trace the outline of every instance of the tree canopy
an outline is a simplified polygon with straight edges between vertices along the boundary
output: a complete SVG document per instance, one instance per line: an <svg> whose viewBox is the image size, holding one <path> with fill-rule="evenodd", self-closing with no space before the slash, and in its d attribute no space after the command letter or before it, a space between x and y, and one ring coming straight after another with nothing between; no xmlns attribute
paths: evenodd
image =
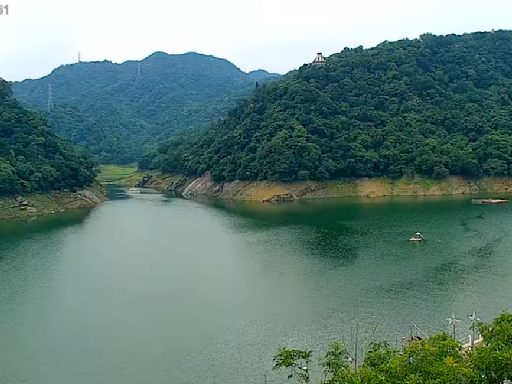
<svg viewBox="0 0 512 384"><path fill-rule="evenodd" d="M53 132L91 150L101 163L129 163L139 160L144 145L156 143L168 137L171 132L182 130L193 130L224 115L229 110L236 106L236 101L250 93L257 81L261 83L280 76L262 70L244 73L228 61L211 56L189 53L182 55L169 55L162 52L156 52L140 62L130 61L120 64L109 62L82 62L57 68L49 75L40 79L13 83L14 95L25 105L46 114ZM54 107L47 111L48 89L49 84L52 88Z"/></svg>
<svg viewBox="0 0 512 384"><path fill-rule="evenodd" d="M372 49L348 48L326 59L327 66L304 66L286 75L282 81L268 83L256 88L250 97L230 112L226 119L218 121L199 133L172 138L144 156L141 167L198 176L208 170L216 180L276 180L287 181L386 176L393 177L420 175L437 178L453 175L476 177L485 175L512 176L512 40L512 31L497 32L441 36L426 34L417 39L382 43Z"/></svg>
<svg viewBox="0 0 512 384"><path fill-rule="evenodd" d="M425 340L413 341L401 351L394 349L386 342L374 342L370 344L363 364L357 370L349 366L350 356L342 344L336 342L330 346L324 357L320 359L320 367L309 366L314 359L311 351L281 348L274 359L274 369L287 371L288 379L300 384L309 383L315 370L323 369L325 380L321 383L330 384L401 384L405 383L424 384L501 384L512 379L512 314L503 313L490 324L480 323L478 327L483 337L483 342L468 350L464 350L460 342L451 338L445 333L435 334Z"/></svg>
<svg viewBox="0 0 512 384"><path fill-rule="evenodd" d="M44 118L35 112L24 109L13 97L10 84L0 78L0 195L9 195L26 192L39 192L69 188L82 187L92 182L95 176L92 160L87 155L79 153L68 141L60 139L51 133Z"/></svg>

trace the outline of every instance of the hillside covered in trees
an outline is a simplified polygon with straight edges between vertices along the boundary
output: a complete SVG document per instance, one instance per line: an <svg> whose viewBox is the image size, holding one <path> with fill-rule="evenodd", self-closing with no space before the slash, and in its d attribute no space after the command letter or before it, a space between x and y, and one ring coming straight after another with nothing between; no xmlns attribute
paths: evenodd
<svg viewBox="0 0 512 384"><path fill-rule="evenodd" d="M255 90L250 98L229 113L229 117L196 134L172 138L144 157L140 167L198 176L209 170L215 180L278 180L287 181L386 176L393 177L420 175L437 178L455 175L474 177L485 175L512 176L512 31L440 36L426 34L417 39L382 43L371 49L346 49L328 58L326 66L305 66L286 75L282 81L265 84Z"/></svg>
<svg viewBox="0 0 512 384"><path fill-rule="evenodd" d="M189 53L182 55L170 55L158 51L140 62L130 61L120 64L109 62L82 62L57 68L49 75L37 80L27 80L13 84L14 94L24 105L45 114L53 132L91 150L101 163L130 163L139 159L143 145L168 138L171 132L182 130L193 130L224 115L235 106L240 98L249 95L256 83L281 77L262 70L244 73L228 61L211 56ZM53 107L48 114L48 85L52 87Z"/></svg>
<svg viewBox="0 0 512 384"><path fill-rule="evenodd" d="M0 78L0 195L11 195L19 193L39 192L64 189L84 186L92 182L95 177L92 160L84 155L78 153L68 141L60 139L51 133L44 118L35 112L24 109L12 96L10 84Z"/></svg>

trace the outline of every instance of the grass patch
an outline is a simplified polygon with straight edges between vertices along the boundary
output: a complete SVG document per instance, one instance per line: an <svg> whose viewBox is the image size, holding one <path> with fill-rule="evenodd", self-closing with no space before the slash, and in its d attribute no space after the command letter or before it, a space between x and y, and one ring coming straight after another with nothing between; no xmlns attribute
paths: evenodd
<svg viewBox="0 0 512 384"><path fill-rule="evenodd" d="M325 194L325 197L350 197L359 195L358 186L355 182L342 180L340 181L327 181L325 191L321 195Z"/></svg>
<svg viewBox="0 0 512 384"><path fill-rule="evenodd" d="M442 182L442 181L434 179L426 179L426 178L419 181L418 184L422 189L426 191L432 188L432 187L441 186Z"/></svg>
<svg viewBox="0 0 512 384"><path fill-rule="evenodd" d="M137 174L137 165L118 166L120 165L100 165L100 172L97 177L97 181L102 182L116 182L128 178Z"/></svg>
<svg viewBox="0 0 512 384"><path fill-rule="evenodd" d="M409 187L416 186L423 190L427 191L433 187L440 186L443 184L441 180L434 179L421 177L422 176L418 176L413 178L404 178L400 179L395 182L397 186L405 186Z"/></svg>

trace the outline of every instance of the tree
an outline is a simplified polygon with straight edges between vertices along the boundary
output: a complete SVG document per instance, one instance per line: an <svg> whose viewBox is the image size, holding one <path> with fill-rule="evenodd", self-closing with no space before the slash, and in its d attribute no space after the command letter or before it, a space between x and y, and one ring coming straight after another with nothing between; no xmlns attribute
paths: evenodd
<svg viewBox="0 0 512 384"><path fill-rule="evenodd" d="M171 133L183 131L198 131L203 125L227 114L230 109L234 108L239 100L249 95L256 83L262 84L272 79L279 79L281 75L271 74L263 70L250 73L244 73L228 61L194 53L179 55L169 55L158 51L140 62L141 79L137 79L138 65L132 61L121 64L114 64L110 62L92 62L61 66L44 78L13 83L14 94L21 102L47 116L52 132L90 150L101 163L129 163L138 161L143 156L143 150L168 138ZM46 92L48 84L52 85L56 98L55 108L48 114L46 110Z"/></svg>
<svg viewBox="0 0 512 384"><path fill-rule="evenodd" d="M503 313L490 324L480 323L478 327L484 341L482 345L478 345L470 355L470 359L474 367L477 379L476 383L500 384L507 380L512 380L512 314L508 313Z"/></svg>
<svg viewBox="0 0 512 384"><path fill-rule="evenodd" d="M306 66L287 74L282 81L263 84L255 90L223 119L205 127L178 144L170 140L161 144L158 149L145 157L144 165L152 163L156 169L198 175L208 170L216 180L275 180L288 181L389 176L394 178L419 175L441 179L449 175L459 175L467 177L512 175L512 62L508 59L512 54L512 31L443 36L425 35L418 39L384 43L369 49L347 49L326 59L329 65L321 68ZM152 162L145 159L154 159L163 154L168 156L165 161Z"/></svg>
<svg viewBox="0 0 512 384"><path fill-rule="evenodd" d="M308 351L293 349L281 348L273 359L274 363L273 370L284 370L288 372L287 378L295 380L295 381L300 384L310 383L309 366L312 356L312 351Z"/></svg>
<svg viewBox="0 0 512 384"><path fill-rule="evenodd" d="M0 195L8 195L17 193L20 189L19 180L16 176L15 169L11 166L9 162L4 159L0 158Z"/></svg>
<svg viewBox="0 0 512 384"><path fill-rule="evenodd" d="M469 384L501 384L512 378L512 313L503 313L490 324L479 323L478 326L484 341L469 352L464 350L460 342L452 339L445 333L435 334L426 339L413 341L405 347L402 353L394 349L386 342L372 343L365 357L364 363L357 372L351 372L346 362L347 352L341 343L332 343L320 362L326 377L324 384L456 384L464 383ZM290 373L289 377L300 383L309 382L309 377L301 376L302 359L311 360L311 353L299 350L290 350L283 348L274 359L276 363L275 369L286 368Z"/></svg>
<svg viewBox="0 0 512 384"><path fill-rule="evenodd" d="M392 360L398 356L398 351L394 349L386 342L372 342L370 345L365 357L364 366L370 368L375 369L389 364Z"/></svg>
<svg viewBox="0 0 512 384"><path fill-rule="evenodd" d="M51 133L44 119L37 113L24 109L12 96L9 83L0 78L0 195L11 195L19 193L38 192L68 188L80 188L91 183L95 179L94 163L88 154L80 152L67 141L59 139Z"/></svg>
<svg viewBox="0 0 512 384"><path fill-rule="evenodd" d="M340 383L344 382L351 377L348 362L349 355L344 345L338 342L334 342L329 347L325 355L321 360L320 363L323 369L325 377L328 378L327 383Z"/></svg>

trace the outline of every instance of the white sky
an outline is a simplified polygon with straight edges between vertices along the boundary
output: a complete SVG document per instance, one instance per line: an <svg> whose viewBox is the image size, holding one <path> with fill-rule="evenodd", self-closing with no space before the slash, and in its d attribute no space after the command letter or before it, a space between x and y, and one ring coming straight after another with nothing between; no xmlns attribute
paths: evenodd
<svg viewBox="0 0 512 384"><path fill-rule="evenodd" d="M0 4L9 5L9 15L0 15L0 77L13 81L44 76L62 64L77 62L77 53L81 51L82 61L110 60L114 62L143 59L155 51L182 53L193 51L228 59L244 71L262 68L272 72L284 73L314 59L316 52L323 52L325 56L341 51L344 47L373 46L384 40L392 41L407 37L413 39L426 32L443 34L506 29L512 29L512 1L445 1L435 0L381 1L309 0L143 0L135 1L105 0L0 0Z"/></svg>

